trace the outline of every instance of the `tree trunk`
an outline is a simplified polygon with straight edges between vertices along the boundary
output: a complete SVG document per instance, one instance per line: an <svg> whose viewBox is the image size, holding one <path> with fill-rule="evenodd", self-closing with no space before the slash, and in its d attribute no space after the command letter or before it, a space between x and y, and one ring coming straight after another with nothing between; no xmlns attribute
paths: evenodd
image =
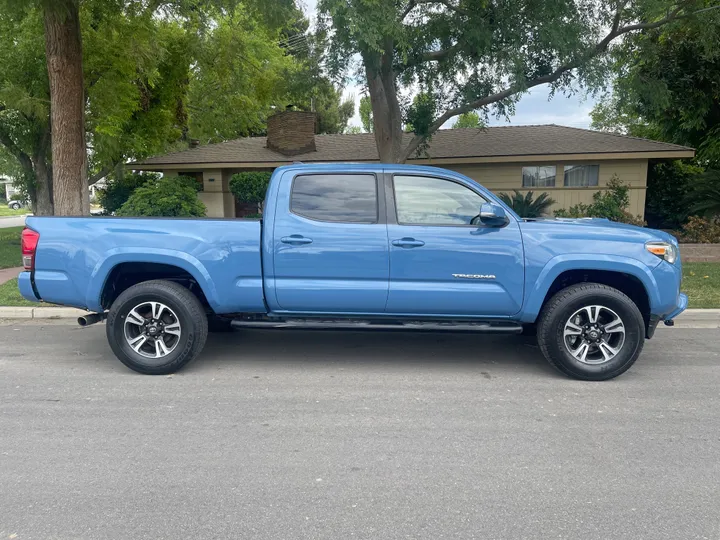
<svg viewBox="0 0 720 540"><path fill-rule="evenodd" d="M38 156L35 160L36 195L34 212L36 215L47 216L54 215L54 210L52 192L52 167L47 163L46 156Z"/></svg>
<svg viewBox="0 0 720 540"><path fill-rule="evenodd" d="M84 87L79 12L79 0L44 0L44 18L47 65L50 87L50 98L51 113L54 211L56 215L89 215L89 196L87 184L87 157L85 143L84 114Z"/></svg>
<svg viewBox="0 0 720 540"><path fill-rule="evenodd" d="M385 54L364 53L363 57L373 113L373 125L376 144L381 163L401 163L405 161L403 154L403 142L402 117L397 95L397 90L395 76L392 67L392 43L387 43Z"/></svg>

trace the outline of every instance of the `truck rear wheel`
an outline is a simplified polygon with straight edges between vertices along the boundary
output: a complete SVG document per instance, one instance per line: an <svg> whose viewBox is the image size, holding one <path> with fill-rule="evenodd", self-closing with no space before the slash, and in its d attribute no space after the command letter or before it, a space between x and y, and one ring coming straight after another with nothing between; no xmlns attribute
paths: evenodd
<svg viewBox="0 0 720 540"><path fill-rule="evenodd" d="M644 343L644 320L638 308L630 298L618 290L605 285L594 283L581 283L562 290L553 296L546 304L540 316L537 331L539 346L547 360L561 372L576 379L598 381L614 378L629 369L639 356Z"/></svg>
<svg viewBox="0 0 720 540"><path fill-rule="evenodd" d="M195 295L179 284L162 280L153 280L134 285L119 295L110 309L107 321L107 338L114 353L121 362L134 371L145 374L158 375L176 372L196 357L204 347L208 331L207 317L202 305Z"/></svg>

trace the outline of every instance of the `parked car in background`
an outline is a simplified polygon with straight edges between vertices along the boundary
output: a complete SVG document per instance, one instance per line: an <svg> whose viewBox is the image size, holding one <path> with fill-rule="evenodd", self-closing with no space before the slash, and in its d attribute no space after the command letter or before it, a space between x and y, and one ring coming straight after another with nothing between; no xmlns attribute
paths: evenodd
<svg viewBox="0 0 720 540"><path fill-rule="evenodd" d="M458 173L436 168L393 165L295 165L277 168L270 181L262 220L208 219L29 217L23 234L22 251L26 271L19 275L19 290L26 299L78 307L95 313L79 319L82 325L106 320L110 348L125 365L144 374L168 374L180 369L201 352L210 327L244 326L277 328L330 327L372 329L456 330L493 333L536 333L540 349L551 364L567 375L584 380L609 380L630 368L661 320L668 324L687 307L687 297L680 293L681 269L677 240L667 233L598 219L521 219L488 190Z"/></svg>
<svg viewBox="0 0 720 540"><path fill-rule="evenodd" d="M12 200L8 201L8 208L12 209L13 210L19 210L22 208L29 208L30 206L30 202L28 201L16 200Z"/></svg>

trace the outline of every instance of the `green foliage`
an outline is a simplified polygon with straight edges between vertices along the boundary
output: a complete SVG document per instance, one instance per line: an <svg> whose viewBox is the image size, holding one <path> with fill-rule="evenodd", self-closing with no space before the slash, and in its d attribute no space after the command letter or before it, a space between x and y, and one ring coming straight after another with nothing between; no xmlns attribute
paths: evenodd
<svg viewBox="0 0 720 540"><path fill-rule="evenodd" d="M230 190L239 202L254 204L259 204L264 201L272 172L258 171L256 172L247 172L237 173L232 176L229 184Z"/></svg>
<svg viewBox="0 0 720 540"><path fill-rule="evenodd" d="M327 36L328 56L327 65L331 73L341 76L349 72L365 75L373 106L375 128L387 132L390 139L377 148L381 157L399 161L407 159L423 141L453 117L471 111L478 111L483 120L490 114L508 118L514 111L514 104L532 87L549 83L552 93L604 89L612 63L605 53L610 44L641 28L643 23L651 21L659 26L668 13L685 16L700 4L701 0L631 0L627 2L597 2L589 0L551 0L547 1L511 0L496 2L469 0L420 1L416 0L319 0L318 30ZM433 107L422 102L422 111L433 111L431 122L417 107L409 106L418 90L433 97ZM402 123L410 124L417 129L416 136L402 146Z"/></svg>
<svg viewBox="0 0 720 540"><path fill-rule="evenodd" d="M204 205L197 197L197 190L185 179L174 177L166 177L155 181L148 182L134 190L123 206L115 214L119 216L150 217L204 217L207 213Z"/></svg>
<svg viewBox="0 0 720 540"><path fill-rule="evenodd" d="M683 242L692 243L720 243L720 222L716 219L710 219L697 216L691 216L682 228L681 238Z"/></svg>
<svg viewBox="0 0 720 540"><path fill-rule="evenodd" d="M344 133L347 134L360 134L364 132L364 131L362 127L353 125L354 126L349 126L345 129Z"/></svg>
<svg viewBox="0 0 720 540"><path fill-rule="evenodd" d="M371 100L369 96L363 96L360 100L359 109L359 113L362 125L365 132L369 133L373 133L373 121Z"/></svg>
<svg viewBox="0 0 720 540"><path fill-rule="evenodd" d="M696 176L686 197L685 201L689 207L689 213L698 214L707 217L714 218L720 216L720 169L711 169L700 175Z"/></svg>
<svg viewBox="0 0 720 540"><path fill-rule="evenodd" d="M537 218L546 214L549 209L556 201L551 198L549 194L545 192L540 194L537 198L534 198L534 191L529 191L524 195L517 190L513 190L513 196L503 192L499 196L502 201L509 206L522 218Z"/></svg>
<svg viewBox="0 0 720 540"><path fill-rule="evenodd" d="M144 173L126 173L119 178L115 176L110 178L106 188L98 190L98 202L106 213L111 214L119 210L125 203L136 189L144 185L149 182L157 182L160 178L160 174L151 172Z"/></svg>
<svg viewBox="0 0 720 540"><path fill-rule="evenodd" d="M469 128L480 128L484 126L483 122L481 122L480 117L478 113L474 111L471 111L460 115L457 120L453 126L454 129Z"/></svg>
<svg viewBox="0 0 720 540"><path fill-rule="evenodd" d="M680 20L671 25L634 35L614 51L616 76L612 92L593 110L593 123L594 127L695 147L699 164L716 168L720 166L720 93L717 89L720 85L720 9L706 9L701 15ZM717 7L715 2L698 2L697 7Z"/></svg>
<svg viewBox="0 0 720 540"><path fill-rule="evenodd" d="M634 216L627 210L629 206L629 186L622 181L614 174L608 182L606 190L598 191L593 194L593 201L590 205L580 203L567 209L559 209L554 211L555 217L576 218L588 217L607 218L608 220L642 226L646 224L640 216Z"/></svg>
<svg viewBox="0 0 720 540"><path fill-rule="evenodd" d="M673 229L679 228L688 215L688 196L694 184L695 177L702 172L702 168L679 161L651 163L648 173L648 188L646 192L646 198L645 216L649 226L654 228Z"/></svg>

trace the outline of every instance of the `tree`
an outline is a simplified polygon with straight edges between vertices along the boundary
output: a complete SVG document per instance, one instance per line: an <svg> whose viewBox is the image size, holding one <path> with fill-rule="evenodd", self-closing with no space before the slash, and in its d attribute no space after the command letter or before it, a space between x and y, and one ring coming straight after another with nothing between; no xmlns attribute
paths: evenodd
<svg viewBox="0 0 720 540"><path fill-rule="evenodd" d="M480 2L471 0L405 0L379 2L375 0L319 0L319 27L330 35L328 64L334 74L343 74L356 54L360 56L372 107L375 139L381 162L404 162L452 117L475 110L506 116L523 93L537 85L550 84L552 91L602 88L609 65L607 52L615 41L629 33L657 28L693 13L700 4L699 0L626 0L602 3L586 0ZM407 95L418 85L434 99L433 115L421 122L413 120L414 136L407 143L403 143L403 129L410 100Z"/></svg>
<svg viewBox="0 0 720 540"><path fill-rule="evenodd" d="M89 192L87 188L87 154L85 144L85 109L79 0L43 0L46 57L50 94L50 118L52 138L53 188L54 211L56 215L89 215Z"/></svg>
<svg viewBox="0 0 720 540"><path fill-rule="evenodd" d="M214 140L251 133L264 128L264 120L277 102L286 101L286 86L280 83L287 69L293 69L278 42L282 27L298 12L291 0L249 1L236 9L237 2L222 0L186 0L142 2L135 0L83 0L79 3L82 50L84 123L83 150L88 147L88 184L100 179L125 161L186 146L193 137ZM50 90L44 26L44 5L41 1L0 0L0 153L0 172L14 175L30 197L38 214L53 214L53 176L51 153ZM48 0L60 25L70 22L68 11ZM87 190L77 185L71 188L74 206ZM232 58L231 64L214 61L215 54ZM259 64L267 72L265 77L252 77ZM206 107L210 95L215 107Z"/></svg>
<svg viewBox="0 0 720 540"><path fill-rule="evenodd" d="M593 128L626 133L697 148L697 161L704 166L720 167L720 94L717 89L720 85L720 10L708 1L701 17L684 19L671 25L634 35L615 51L617 76L613 84L613 88L593 110Z"/></svg>
<svg viewBox="0 0 720 540"><path fill-rule="evenodd" d="M453 126L454 129L467 128L479 128L483 127L483 123L481 122L480 117L478 113L474 111L471 111L466 113L459 115L457 120Z"/></svg>
<svg viewBox="0 0 720 540"><path fill-rule="evenodd" d="M373 113L371 101L369 96L363 96L360 100L359 109L359 113L362 125L365 132L369 133L373 133Z"/></svg>

